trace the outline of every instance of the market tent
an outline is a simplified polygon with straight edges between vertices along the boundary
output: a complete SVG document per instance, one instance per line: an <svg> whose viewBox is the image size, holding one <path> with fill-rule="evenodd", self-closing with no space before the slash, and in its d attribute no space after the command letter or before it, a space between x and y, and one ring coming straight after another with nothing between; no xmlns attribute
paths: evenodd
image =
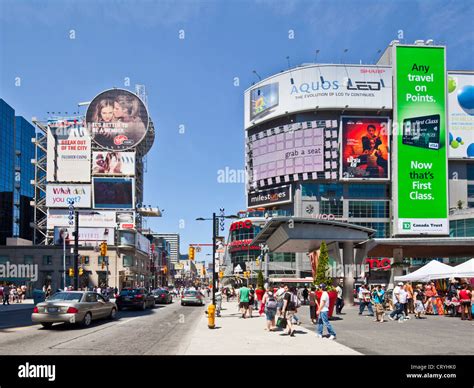
<svg viewBox="0 0 474 388"><path fill-rule="evenodd" d="M469 260L468 261L458 265L456 267L452 268L452 275L449 277L468 278L474 278L474 258Z"/></svg>
<svg viewBox="0 0 474 388"><path fill-rule="evenodd" d="M447 265L436 260L432 260L427 264L414 272L403 276L395 276L394 281L417 281L426 282L437 279L448 278L452 276L453 268Z"/></svg>

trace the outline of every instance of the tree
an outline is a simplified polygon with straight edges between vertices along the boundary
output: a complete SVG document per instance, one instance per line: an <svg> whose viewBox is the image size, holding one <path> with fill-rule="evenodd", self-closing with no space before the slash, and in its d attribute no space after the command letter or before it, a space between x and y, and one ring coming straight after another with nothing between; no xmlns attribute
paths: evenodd
<svg viewBox="0 0 474 388"><path fill-rule="evenodd" d="M315 285L318 285L324 283L329 287L332 285L333 281L332 277L328 277L329 267L329 258L327 246L325 242L326 241L322 241L320 248L320 252L318 262L316 274L314 281Z"/></svg>
<svg viewBox="0 0 474 388"><path fill-rule="evenodd" d="M264 287L264 278L263 274L261 270L258 271L257 280L257 287L263 289Z"/></svg>

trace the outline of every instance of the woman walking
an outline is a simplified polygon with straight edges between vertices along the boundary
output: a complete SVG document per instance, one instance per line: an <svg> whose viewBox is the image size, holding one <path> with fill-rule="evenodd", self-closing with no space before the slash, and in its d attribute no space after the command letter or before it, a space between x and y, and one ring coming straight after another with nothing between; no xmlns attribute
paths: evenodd
<svg viewBox="0 0 474 388"><path fill-rule="evenodd" d="M277 302L271 287L267 286L267 290L262 299L262 306L264 306L265 313L266 317L266 326L265 330L271 331L275 331L276 328L275 323L275 319L277 308Z"/></svg>
<svg viewBox="0 0 474 388"><path fill-rule="evenodd" d="M462 310L462 315L461 319L466 321L466 317L470 322L472 320L472 316L471 303L472 294L470 290L469 291L468 286L467 284L463 284L462 289L458 293L461 304Z"/></svg>
<svg viewBox="0 0 474 388"><path fill-rule="evenodd" d="M425 297L422 286L421 284L418 284L414 292L415 310L415 318L417 319L421 319L421 314L425 312L424 304L423 302Z"/></svg>

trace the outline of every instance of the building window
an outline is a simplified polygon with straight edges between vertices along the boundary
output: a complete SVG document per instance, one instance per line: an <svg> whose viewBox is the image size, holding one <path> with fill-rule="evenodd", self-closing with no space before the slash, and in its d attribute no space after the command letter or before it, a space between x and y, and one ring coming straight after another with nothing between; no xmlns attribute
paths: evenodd
<svg viewBox="0 0 474 388"><path fill-rule="evenodd" d="M90 263L90 257L88 256L81 256L82 258L82 263L86 265L89 265Z"/></svg>
<svg viewBox="0 0 474 388"><path fill-rule="evenodd" d="M450 236L453 237L474 237L474 219L466 219L464 220L458 220L450 221Z"/></svg>
<svg viewBox="0 0 474 388"><path fill-rule="evenodd" d="M390 237L390 224L388 223L368 222L366 223L356 222L353 224L373 229L376 231L374 238L386 238Z"/></svg>
<svg viewBox="0 0 474 388"><path fill-rule="evenodd" d="M337 201L333 200L335 201L321 201L320 203L320 207L319 214L333 215L337 217L342 217L343 215L343 202L341 201Z"/></svg>
<svg viewBox="0 0 474 388"><path fill-rule="evenodd" d="M389 201L349 201L349 218L389 218L390 216Z"/></svg>
<svg viewBox="0 0 474 388"><path fill-rule="evenodd" d="M123 256L123 267L131 267L133 264L133 257L131 256Z"/></svg>
<svg viewBox="0 0 474 388"><path fill-rule="evenodd" d="M295 253L270 253L269 256L270 257L269 261L272 262L295 262L295 257L296 257Z"/></svg>
<svg viewBox="0 0 474 388"><path fill-rule="evenodd" d="M388 186L384 184L359 184L353 183L348 186L348 197L351 199L382 199L389 198L389 193Z"/></svg>
<svg viewBox="0 0 474 388"><path fill-rule="evenodd" d="M34 263L34 257L30 255L25 255L24 258L24 264L29 265L33 265Z"/></svg>
<svg viewBox="0 0 474 388"><path fill-rule="evenodd" d="M44 255L46 256L43 256L43 265L52 265L53 263L52 256L48 255Z"/></svg>
<svg viewBox="0 0 474 388"><path fill-rule="evenodd" d="M470 199L474 199L474 185L469 185L467 186L468 190L468 198Z"/></svg>
<svg viewBox="0 0 474 388"><path fill-rule="evenodd" d="M318 199L322 197L330 199L335 198L339 198L343 196L343 185L338 183L322 183L318 184L301 184L302 194L302 198L318 198Z"/></svg>
<svg viewBox="0 0 474 388"><path fill-rule="evenodd" d="M468 163L467 166L467 180L470 181L474 181L474 164Z"/></svg>

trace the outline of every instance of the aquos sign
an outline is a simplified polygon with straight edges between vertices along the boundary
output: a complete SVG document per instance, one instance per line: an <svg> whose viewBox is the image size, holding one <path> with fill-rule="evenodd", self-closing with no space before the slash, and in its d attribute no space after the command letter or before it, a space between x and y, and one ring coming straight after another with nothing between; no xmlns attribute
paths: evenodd
<svg viewBox="0 0 474 388"><path fill-rule="evenodd" d="M271 77L248 89L245 93L245 117L244 125L246 129L267 120L299 111L314 111L314 109L388 109L392 109L392 67L377 66L347 65L309 65L288 71Z"/></svg>

